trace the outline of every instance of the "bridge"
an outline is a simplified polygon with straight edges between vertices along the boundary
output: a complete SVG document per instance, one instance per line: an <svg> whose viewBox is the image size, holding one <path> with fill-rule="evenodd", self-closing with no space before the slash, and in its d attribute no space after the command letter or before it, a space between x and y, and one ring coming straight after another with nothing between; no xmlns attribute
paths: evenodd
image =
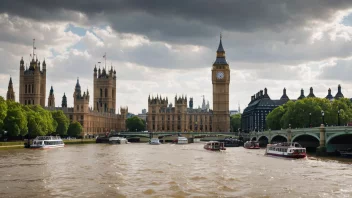
<svg viewBox="0 0 352 198"><path fill-rule="evenodd" d="M285 142L299 142L302 146L311 148L315 148L319 147L321 148L325 148L327 152L335 152L336 150L343 149L352 148L352 127L348 126L326 127L323 124L319 127L312 128L292 129L291 128L280 130L269 130L262 132L250 132L249 135L250 140L254 140L258 141L262 146L268 143Z"/></svg>
<svg viewBox="0 0 352 198"><path fill-rule="evenodd" d="M112 132L111 135L115 135L124 137L129 139L130 138L157 138L161 139L167 137L183 136L188 138L191 139L198 137L215 137L222 136L222 137L226 136L237 137L239 133L231 132Z"/></svg>

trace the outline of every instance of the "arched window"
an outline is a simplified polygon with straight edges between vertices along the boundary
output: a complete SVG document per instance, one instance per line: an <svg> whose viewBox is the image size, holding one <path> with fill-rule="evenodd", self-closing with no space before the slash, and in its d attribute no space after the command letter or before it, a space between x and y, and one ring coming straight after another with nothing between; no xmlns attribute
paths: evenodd
<svg viewBox="0 0 352 198"><path fill-rule="evenodd" d="M27 83L25 86L25 93L27 93Z"/></svg>
<svg viewBox="0 0 352 198"><path fill-rule="evenodd" d="M103 95L103 91L104 90L100 89L100 97L104 96Z"/></svg>
<svg viewBox="0 0 352 198"><path fill-rule="evenodd" d="M77 105L77 111L79 111L79 105Z"/></svg>
<svg viewBox="0 0 352 198"><path fill-rule="evenodd" d="M34 93L34 84L32 84L32 93Z"/></svg>
<svg viewBox="0 0 352 198"><path fill-rule="evenodd" d="M32 85L28 84L28 93L31 93L31 86Z"/></svg>
<svg viewBox="0 0 352 198"><path fill-rule="evenodd" d="M25 100L25 105L27 105L27 100Z"/></svg>
<svg viewBox="0 0 352 198"><path fill-rule="evenodd" d="M107 110L107 104L105 102L104 107L105 113Z"/></svg>
<svg viewBox="0 0 352 198"><path fill-rule="evenodd" d="M84 108L83 110L83 105L81 105L81 110L83 113Z"/></svg>
<svg viewBox="0 0 352 198"><path fill-rule="evenodd" d="M108 95L108 90L109 89L105 88L105 96L107 99Z"/></svg>

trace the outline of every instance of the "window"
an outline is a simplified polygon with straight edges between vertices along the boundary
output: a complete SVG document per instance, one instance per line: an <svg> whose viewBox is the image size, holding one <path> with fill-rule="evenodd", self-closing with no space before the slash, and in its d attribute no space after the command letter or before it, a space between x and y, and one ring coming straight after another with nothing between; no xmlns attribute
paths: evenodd
<svg viewBox="0 0 352 198"><path fill-rule="evenodd" d="M106 87L105 92L105 96L107 99L108 95L108 89Z"/></svg>
<svg viewBox="0 0 352 198"><path fill-rule="evenodd" d="M25 100L25 105L27 105L27 100Z"/></svg>
<svg viewBox="0 0 352 198"><path fill-rule="evenodd" d="M25 93L27 93L27 83L25 86Z"/></svg>
<svg viewBox="0 0 352 198"><path fill-rule="evenodd" d="M100 97L104 96L103 95L103 91L104 90L100 89Z"/></svg>
<svg viewBox="0 0 352 198"><path fill-rule="evenodd" d="M31 103L30 101L32 100L28 100L28 105L32 104Z"/></svg>
<svg viewBox="0 0 352 198"><path fill-rule="evenodd" d="M77 111L79 111L79 105L77 105Z"/></svg>
<svg viewBox="0 0 352 198"><path fill-rule="evenodd" d="M83 113L83 105L81 105L81 110Z"/></svg>
<svg viewBox="0 0 352 198"><path fill-rule="evenodd" d="M32 84L32 93L34 93L34 84Z"/></svg>

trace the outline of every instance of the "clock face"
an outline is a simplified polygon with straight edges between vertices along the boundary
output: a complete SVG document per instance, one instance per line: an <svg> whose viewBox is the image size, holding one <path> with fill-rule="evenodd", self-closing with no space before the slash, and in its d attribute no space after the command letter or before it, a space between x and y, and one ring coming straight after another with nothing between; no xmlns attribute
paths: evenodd
<svg viewBox="0 0 352 198"><path fill-rule="evenodd" d="M217 79L223 79L224 77L224 73L220 71L219 73L218 71L216 75Z"/></svg>

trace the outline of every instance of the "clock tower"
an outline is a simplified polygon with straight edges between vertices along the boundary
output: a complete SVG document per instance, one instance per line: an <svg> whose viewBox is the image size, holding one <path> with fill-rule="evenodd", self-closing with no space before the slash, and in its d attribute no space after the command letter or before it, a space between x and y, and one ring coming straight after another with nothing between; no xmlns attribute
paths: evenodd
<svg viewBox="0 0 352 198"><path fill-rule="evenodd" d="M216 59L212 67L212 73L213 95L213 107L212 130L214 132L230 132L230 125L229 102L229 94L230 74L230 70L229 65L226 60L225 53L222 44L222 38L220 34L220 41L219 46L216 53Z"/></svg>

